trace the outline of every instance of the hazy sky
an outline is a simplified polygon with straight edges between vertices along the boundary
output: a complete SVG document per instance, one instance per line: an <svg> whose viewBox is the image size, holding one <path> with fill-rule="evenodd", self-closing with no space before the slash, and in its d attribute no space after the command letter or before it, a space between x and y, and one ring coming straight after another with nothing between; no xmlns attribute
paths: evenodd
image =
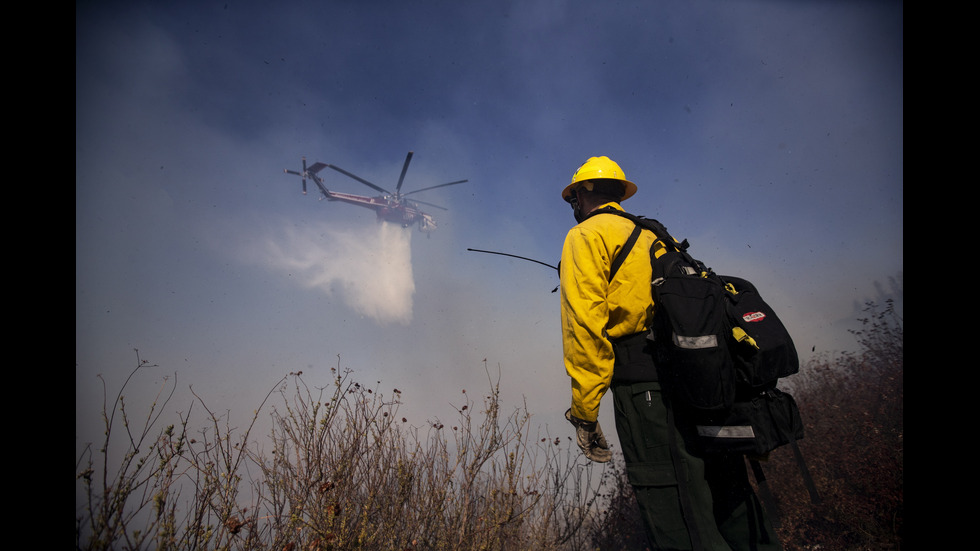
<svg viewBox="0 0 980 551"><path fill-rule="evenodd" d="M300 370L312 385L328 384L331 367L350 368L361 383L402 390L403 410L413 424L450 419L463 389L486 390L485 366L499 374L507 407L527 403L538 424L556 434L572 433L563 419L571 389L562 365L556 272L539 264L466 250L487 248L557 264L564 235L575 221L559 194L576 168L592 155L610 155L640 188L623 208L660 220L715 270L754 281L791 330L804 359L816 352L857 348L848 329L863 301L901 294L903 263L903 4L895 1L649 0L610 2L539 0L480 2L422 1L218 2L86 2L76 3L76 446L97 436L103 377L114 395L139 356L155 365L133 381L128 404L145 405L164 377L177 375L178 394L170 409L187 410L190 386L213 410L248 416L281 376ZM415 151L403 192L465 178L470 182L412 196L450 209L430 209L440 228L430 235L377 223L373 211L302 194L299 179L282 171L301 167L301 158L334 164L392 190L408 151ZM328 169L325 183L337 191L375 196L374 190ZM613 434L611 399L606 399L599 418Z"/></svg>

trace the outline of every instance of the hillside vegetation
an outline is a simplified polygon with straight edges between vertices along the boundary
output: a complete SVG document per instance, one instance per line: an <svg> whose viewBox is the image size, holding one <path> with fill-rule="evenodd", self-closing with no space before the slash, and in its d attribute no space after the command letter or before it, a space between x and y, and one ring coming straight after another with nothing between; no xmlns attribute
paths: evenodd
<svg viewBox="0 0 980 551"><path fill-rule="evenodd" d="M461 392L455 421L415 427L399 416L400 392L364 387L338 365L327 388L311 388L299 374L289 374L270 392L245 430L233 429L197 395L193 407L205 410L206 427L190 427L190 411L166 422L173 386L161 389L159 400L134 413L122 396L132 374L115 398L107 397L104 414L105 440L88 447L76 460L76 549L383 550L641 550L647 547L620 459L604 466L587 463L566 433L559 437L537 433L525 407L503 412L495 379L488 371L488 389L476 398ZM862 330L855 332L861 351L811 359L785 386L798 400L807 433L799 444L820 499L813 504L790 446L774 450L764 467L782 542L786 551L900 549L903 541L903 323L889 302L882 311L870 303ZM271 435L253 435L259 415L272 415ZM133 374L149 366L138 354Z"/></svg>

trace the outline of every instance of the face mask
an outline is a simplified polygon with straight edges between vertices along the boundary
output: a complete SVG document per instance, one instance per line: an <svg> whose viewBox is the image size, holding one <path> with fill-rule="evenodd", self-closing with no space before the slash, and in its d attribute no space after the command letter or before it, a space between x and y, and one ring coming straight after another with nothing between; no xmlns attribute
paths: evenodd
<svg viewBox="0 0 980 551"><path fill-rule="evenodd" d="M573 214L576 221L580 224L586 217L583 215L581 206L578 201L576 191L572 190L568 201L573 209Z"/></svg>

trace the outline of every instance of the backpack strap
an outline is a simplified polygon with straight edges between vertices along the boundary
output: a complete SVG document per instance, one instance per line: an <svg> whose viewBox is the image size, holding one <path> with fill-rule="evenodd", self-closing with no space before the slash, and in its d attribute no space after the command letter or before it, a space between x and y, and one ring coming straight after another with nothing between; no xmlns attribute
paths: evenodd
<svg viewBox="0 0 980 551"><path fill-rule="evenodd" d="M799 468L805 486L808 492L812 505L817 506L821 505L822 501L799 446L797 438L793 435L787 433L787 431L779 427L782 436L788 440L793 451L795 460ZM761 465L758 465L758 458L750 458L750 462L756 463L753 468L757 481L763 484L764 476L762 473ZM766 394L772 394L774 390L766 390ZM771 402L767 402L767 406L771 408ZM759 479L761 474L762 480Z"/></svg>
<svg viewBox="0 0 980 551"><path fill-rule="evenodd" d="M656 220L636 215L610 207L606 207L592 212L588 217L600 214L613 214L633 221L635 226L623 247L612 263L608 280L611 281L635 244L642 229L650 230L656 235L658 244L667 249L679 252L685 252L690 245L686 239L679 242L671 236L663 224ZM650 250L653 256L654 250Z"/></svg>
<svg viewBox="0 0 980 551"><path fill-rule="evenodd" d="M766 477L759 459L754 457L748 457L749 463L757 484L757 487L770 521L776 531L781 530L780 514L775 500L768 486Z"/></svg>
<svg viewBox="0 0 980 551"><path fill-rule="evenodd" d="M636 225L624 245L620 252L613 261L610 268L610 274L608 280L612 281L618 270L636 242L642 230L641 226Z"/></svg>
<svg viewBox="0 0 980 551"><path fill-rule="evenodd" d="M668 448L670 452L677 482L682 516L687 524L688 532L694 551L700 551L704 549L701 537L701 529L698 527L690 492L685 474L676 470L683 464L677 439L677 431L674 419L674 409L670 399L665 396L665 405L667 414L668 432ZM677 250L679 245L683 246L682 251L687 249L687 243L686 239L682 244L678 244L658 221L640 217L610 207L593 211L590 216L603 213L614 214L629 219L634 222L635 226L623 247L611 265L609 280L611 281L621 265L633 247L643 229L653 231L662 247ZM651 262L655 258L654 253L655 246L651 248Z"/></svg>

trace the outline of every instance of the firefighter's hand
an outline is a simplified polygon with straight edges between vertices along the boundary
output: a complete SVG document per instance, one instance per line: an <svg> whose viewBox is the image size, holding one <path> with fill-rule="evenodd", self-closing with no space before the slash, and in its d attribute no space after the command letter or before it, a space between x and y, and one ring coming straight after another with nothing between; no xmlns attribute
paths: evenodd
<svg viewBox="0 0 980 551"><path fill-rule="evenodd" d="M586 457L592 461L602 463L608 462L613 457L598 421L589 422L575 417L571 415L571 408L564 413L566 418L576 429L576 440L578 445Z"/></svg>

